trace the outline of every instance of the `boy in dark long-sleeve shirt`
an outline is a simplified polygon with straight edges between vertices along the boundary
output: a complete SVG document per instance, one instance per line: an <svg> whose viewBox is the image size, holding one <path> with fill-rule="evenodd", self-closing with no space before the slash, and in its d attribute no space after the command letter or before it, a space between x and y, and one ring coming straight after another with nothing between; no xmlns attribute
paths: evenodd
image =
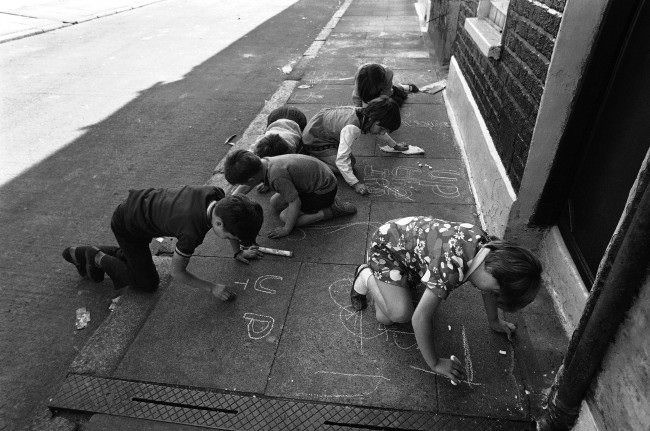
<svg viewBox="0 0 650 431"><path fill-rule="evenodd" d="M193 287L205 289L221 300L228 300L235 296L225 286L198 278L186 269L190 259L196 249L203 241L208 231L212 229L217 236L229 240L237 259L246 263L261 256L255 246L242 251L240 246L252 246L262 224L263 214L260 205L243 196L224 197L223 189L211 186L186 186L181 188L131 190L128 197L115 210L110 224L120 247L108 246L101 247L83 246L66 248L63 252L63 257L75 266L80 274L98 282L103 280L104 273L108 274L117 289L128 285L144 291L155 291L159 283L159 277L150 253L149 242L156 237L166 236L177 237L177 242L172 261L172 277Z"/></svg>

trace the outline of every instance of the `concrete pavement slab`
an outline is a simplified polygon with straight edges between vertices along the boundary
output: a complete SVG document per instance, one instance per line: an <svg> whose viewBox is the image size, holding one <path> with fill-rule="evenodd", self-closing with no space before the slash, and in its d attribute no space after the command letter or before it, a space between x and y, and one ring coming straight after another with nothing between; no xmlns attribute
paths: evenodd
<svg viewBox="0 0 650 431"><path fill-rule="evenodd" d="M352 312L349 305L349 294L354 268L310 263L304 263L301 269L285 328L270 378L267 394L277 396L351 404L357 404L415 410L436 411L435 376L423 384L420 374L411 368L411 363L422 368L423 360L419 354L410 325L387 327L377 324L370 310L359 313Z"/></svg>
<svg viewBox="0 0 650 431"><path fill-rule="evenodd" d="M300 261L286 261L280 266L270 260L246 266L231 259L203 258L194 256L188 269L200 277L226 284L238 295L235 301L222 303L206 292L193 290L174 283L167 290L115 372L114 377L164 383L255 392L263 392L285 322L285 317L300 265Z"/></svg>
<svg viewBox="0 0 650 431"><path fill-rule="evenodd" d="M519 369L515 354L515 346L509 343L506 337L491 330L488 325L480 292L471 285L467 284L454 290L440 306L436 314L435 333L435 343L438 356L443 357L457 356L464 364L468 382L455 386L446 381L438 385L439 411L465 415L469 410L478 415L499 418L524 419L528 413L528 404L523 381L523 371Z"/></svg>

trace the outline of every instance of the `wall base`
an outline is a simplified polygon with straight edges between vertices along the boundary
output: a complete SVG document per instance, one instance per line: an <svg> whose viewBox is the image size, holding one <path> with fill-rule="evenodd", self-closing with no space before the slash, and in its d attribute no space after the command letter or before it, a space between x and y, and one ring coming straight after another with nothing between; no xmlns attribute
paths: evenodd
<svg viewBox="0 0 650 431"><path fill-rule="evenodd" d="M469 87L458 66L456 59L452 55L450 63L445 98L449 118L456 138L459 144L468 172L480 219L485 230L492 235L503 236L507 225L510 210L515 200L516 196L490 135Z"/></svg>

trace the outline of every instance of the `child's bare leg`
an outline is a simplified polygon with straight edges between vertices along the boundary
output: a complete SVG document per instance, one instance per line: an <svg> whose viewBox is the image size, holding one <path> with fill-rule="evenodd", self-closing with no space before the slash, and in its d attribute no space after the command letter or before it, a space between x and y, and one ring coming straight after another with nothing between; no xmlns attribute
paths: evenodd
<svg viewBox="0 0 650 431"><path fill-rule="evenodd" d="M287 208L288 204L282 197L279 193L276 193L271 197L270 202L271 206L274 210L276 213L280 213L285 209Z"/></svg>
<svg viewBox="0 0 650 431"><path fill-rule="evenodd" d="M372 275L368 278L367 287L375 303L376 318L380 323L387 324L407 322L411 319L414 310L412 305L410 293L402 286L403 281L398 282L394 285L378 280Z"/></svg>
<svg viewBox="0 0 650 431"><path fill-rule="evenodd" d="M321 210L316 213L311 214L309 213L305 213L301 212L297 218L295 226L303 226L315 223L316 222L324 220L325 216L323 210ZM280 213L279 217L282 221L286 223L287 219L286 214L286 209Z"/></svg>

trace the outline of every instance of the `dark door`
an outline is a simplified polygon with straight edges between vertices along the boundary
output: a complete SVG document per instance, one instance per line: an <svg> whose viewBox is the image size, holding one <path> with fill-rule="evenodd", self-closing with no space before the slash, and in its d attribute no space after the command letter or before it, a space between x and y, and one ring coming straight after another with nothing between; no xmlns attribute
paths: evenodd
<svg viewBox="0 0 650 431"><path fill-rule="evenodd" d="M598 72L611 74L602 101L593 118L590 133L586 134L583 156L577 166L575 179L561 217L560 229L586 284L591 287L599 264L623 211L628 195L637 175L642 161L650 145L650 54L650 15L647 1L640 1L630 17L630 22L617 54L612 70Z"/></svg>

